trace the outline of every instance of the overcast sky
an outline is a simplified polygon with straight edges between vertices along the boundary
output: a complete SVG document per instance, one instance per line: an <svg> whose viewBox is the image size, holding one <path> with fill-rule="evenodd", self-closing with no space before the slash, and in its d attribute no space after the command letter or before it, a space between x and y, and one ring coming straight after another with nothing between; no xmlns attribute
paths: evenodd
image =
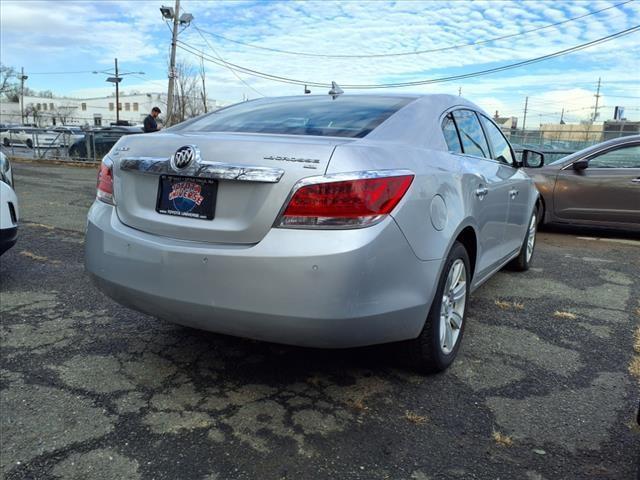
<svg viewBox="0 0 640 480"><path fill-rule="evenodd" d="M262 72L285 77L327 83L334 80L341 84L374 84L431 79L488 69L545 55L640 25L640 2L631 2L575 21L502 40L417 55L375 58L327 58L282 54L233 43L205 32L263 47L309 53L349 55L382 54L430 50L494 39L577 17L625 1L433 2L402 1L336 2L181 1L184 11L194 14L193 25L180 34L180 40L215 57ZM124 91L166 91L166 69L171 35L159 12L160 6L174 1L66 1L2 0L0 7L1 46L0 56L4 64L25 69L28 87L73 96L99 96L113 93L103 74L94 75L90 71L108 69L118 57L121 71L145 71L145 75L128 76L121 84ZM602 77L601 120L612 117L614 105L625 106L628 119L640 119L640 31L591 48L540 63L482 77L403 89L407 91L457 94L460 87L463 95L491 112L521 117L526 95L530 97L527 124L559 122L562 107L566 108L565 119L573 122L590 116L598 77ZM247 86L223 66L206 63L208 95L224 102L240 101L245 96L302 94L303 87L275 82L238 73ZM177 56L198 65L200 59L180 49ZM313 93L325 93L327 88L312 88ZM49 72L83 72L58 74Z"/></svg>

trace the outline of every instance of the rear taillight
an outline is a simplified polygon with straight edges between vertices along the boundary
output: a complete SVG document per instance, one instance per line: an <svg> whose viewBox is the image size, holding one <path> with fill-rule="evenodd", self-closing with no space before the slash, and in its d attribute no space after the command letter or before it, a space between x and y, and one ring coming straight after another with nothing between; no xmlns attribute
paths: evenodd
<svg viewBox="0 0 640 480"><path fill-rule="evenodd" d="M368 171L345 175L320 177L302 180L296 189L275 225L281 227L314 228L358 228L372 225L380 221L393 210L403 197L412 183L414 176L411 172Z"/></svg>
<svg viewBox="0 0 640 480"><path fill-rule="evenodd" d="M113 205L115 204L113 194L113 162L109 159L106 156L101 163L97 179L97 193L96 195L97 199L109 204Z"/></svg>

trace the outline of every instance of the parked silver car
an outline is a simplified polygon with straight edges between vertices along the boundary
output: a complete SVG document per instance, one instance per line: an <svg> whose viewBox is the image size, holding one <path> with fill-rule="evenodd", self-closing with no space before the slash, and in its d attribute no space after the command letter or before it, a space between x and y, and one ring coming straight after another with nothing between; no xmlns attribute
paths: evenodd
<svg viewBox="0 0 640 480"><path fill-rule="evenodd" d="M522 271L530 265L535 243L538 194L531 179L522 170L501 130L475 105L459 97L444 95L344 95L271 98L242 103L205 115L159 133L122 137L103 161L98 178L97 199L89 212L86 240L86 268L103 291L122 304L177 323L226 334L296 345L319 347L348 347L406 340L406 352L424 371L444 370L455 358L463 334L468 294L510 261Z"/></svg>

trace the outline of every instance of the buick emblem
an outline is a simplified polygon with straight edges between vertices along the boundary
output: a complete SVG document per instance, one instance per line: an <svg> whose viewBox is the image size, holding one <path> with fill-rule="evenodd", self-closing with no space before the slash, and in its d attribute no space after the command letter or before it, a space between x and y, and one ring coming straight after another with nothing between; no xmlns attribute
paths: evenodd
<svg viewBox="0 0 640 480"><path fill-rule="evenodd" d="M171 165L174 170L182 170L190 166L195 162L199 160L199 151L197 147L193 145L186 145L177 149L171 159Z"/></svg>

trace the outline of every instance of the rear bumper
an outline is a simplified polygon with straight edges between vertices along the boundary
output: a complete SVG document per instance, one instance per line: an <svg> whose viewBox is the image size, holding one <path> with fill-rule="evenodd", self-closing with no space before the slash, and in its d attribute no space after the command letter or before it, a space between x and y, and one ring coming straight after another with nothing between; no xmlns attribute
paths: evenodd
<svg viewBox="0 0 640 480"><path fill-rule="evenodd" d="M359 230L321 231L273 229L256 245L225 245L183 241L147 234L123 225L112 207L97 201L89 212L86 240L86 268L99 288L118 302L135 309L177 323L225 334L294 345L335 348L367 345L415 338L421 331L437 282L441 261L419 261L391 217L373 227Z"/></svg>

